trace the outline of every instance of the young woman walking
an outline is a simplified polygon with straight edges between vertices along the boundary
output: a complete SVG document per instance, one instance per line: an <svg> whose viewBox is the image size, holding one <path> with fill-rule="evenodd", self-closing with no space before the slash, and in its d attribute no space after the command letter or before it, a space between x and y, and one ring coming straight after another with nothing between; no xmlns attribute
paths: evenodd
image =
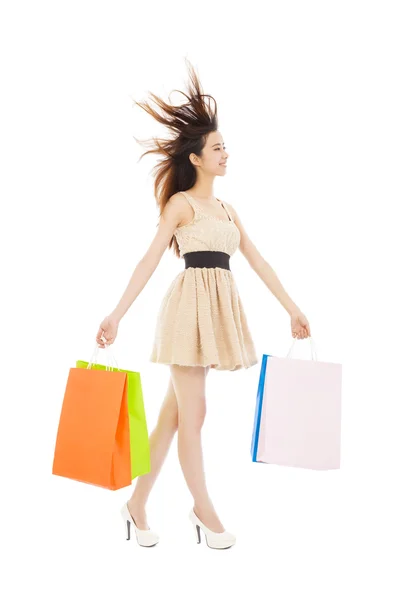
<svg viewBox="0 0 400 600"><path fill-rule="evenodd" d="M150 437L151 472L137 478L133 495L121 510L128 529L133 525L139 545L154 546L160 539L148 526L145 508L149 495L165 459L174 436L178 431L178 455L183 474L194 501L189 516L200 543L200 528L204 532L208 546L212 548L227 548L235 544L235 536L225 529L216 512L206 487L201 444L201 431L206 412L206 378L210 368L233 371L255 365L258 359L236 284L230 268L230 258L239 247L251 266L290 315L292 336L300 339L311 336L308 320L288 295L271 267L264 259L248 236L233 205L214 197L214 177L225 175L228 156L218 124L216 103L212 96L205 95L193 67L189 66L190 81L188 87L187 101L179 106L168 104L154 94L150 94L162 112L157 112L147 103L134 102L168 128L174 135L169 139L155 140L155 147L142 154L159 153L164 157L155 169L155 195L160 208L160 220L157 232L149 248L137 265L122 297L115 309L101 322L96 339L102 349L115 341L120 321L146 284L156 268L165 250L172 247L176 257L185 259L185 267L172 282L162 300L157 319L154 343L149 361L170 365L170 380L156 425ZM214 109L206 102L206 98L214 100Z"/></svg>

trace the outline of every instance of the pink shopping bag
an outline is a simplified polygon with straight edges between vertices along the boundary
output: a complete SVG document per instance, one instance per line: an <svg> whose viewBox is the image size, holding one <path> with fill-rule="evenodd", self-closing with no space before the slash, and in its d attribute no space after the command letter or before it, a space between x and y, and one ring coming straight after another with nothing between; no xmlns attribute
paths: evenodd
<svg viewBox="0 0 400 600"><path fill-rule="evenodd" d="M257 462L321 470L336 469L340 468L341 424L341 396L342 364L318 361L311 337L309 337L313 354L312 360L294 359L291 354L295 339L286 357L279 357L263 354L259 380L251 449L252 462Z"/></svg>

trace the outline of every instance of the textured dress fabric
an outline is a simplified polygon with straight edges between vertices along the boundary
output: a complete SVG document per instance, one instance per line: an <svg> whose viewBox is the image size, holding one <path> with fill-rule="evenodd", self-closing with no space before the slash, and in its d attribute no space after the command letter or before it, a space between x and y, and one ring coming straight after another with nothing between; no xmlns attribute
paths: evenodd
<svg viewBox="0 0 400 600"><path fill-rule="evenodd" d="M236 370L250 367L258 363L257 355L244 310L232 272L228 269L217 267L188 267L178 274L168 288L162 300L157 319L153 346L150 358L150 362L188 366L208 366L217 370ZM231 257L240 245L240 233L226 206L220 201L221 206L225 209L229 220L223 220L207 213L201 205L186 192L181 192L193 208L194 216L191 222L176 229L174 233L179 247L180 257L189 252L202 251L217 251L227 253Z"/></svg>

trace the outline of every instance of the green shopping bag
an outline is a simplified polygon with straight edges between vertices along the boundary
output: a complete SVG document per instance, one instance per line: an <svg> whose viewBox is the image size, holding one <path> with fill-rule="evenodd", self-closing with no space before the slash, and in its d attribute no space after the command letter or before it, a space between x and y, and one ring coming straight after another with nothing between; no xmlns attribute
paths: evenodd
<svg viewBox="0 0 400 600"><path fill-rule="evenodd" d="M130 439L131 477L133 479L141 475L147 474L151 471L149 438L141 383L140 373L106 365L99 364L95 362L99 347L96 343L96 348L94 354L94 361L89 362L80 360L76 361L76 368L87 368L90 364L90 369L119 371L127 374L128 407ZM110 347L106 346L110 357L111 355Z"/></svg>

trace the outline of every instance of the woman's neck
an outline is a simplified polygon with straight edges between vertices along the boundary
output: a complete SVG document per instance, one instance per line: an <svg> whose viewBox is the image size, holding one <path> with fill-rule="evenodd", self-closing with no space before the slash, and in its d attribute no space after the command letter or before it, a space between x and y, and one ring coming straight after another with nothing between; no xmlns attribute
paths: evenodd
<svg viewBox="0 0 400 600"><path fill-rule="evenodd" d="M213 193L213 189L209 187L207 188L203 186L202 188L193 188L190 190L188 192L200 201L206 204L210 204L214 203L215 199L215 197Z"/></svg>

